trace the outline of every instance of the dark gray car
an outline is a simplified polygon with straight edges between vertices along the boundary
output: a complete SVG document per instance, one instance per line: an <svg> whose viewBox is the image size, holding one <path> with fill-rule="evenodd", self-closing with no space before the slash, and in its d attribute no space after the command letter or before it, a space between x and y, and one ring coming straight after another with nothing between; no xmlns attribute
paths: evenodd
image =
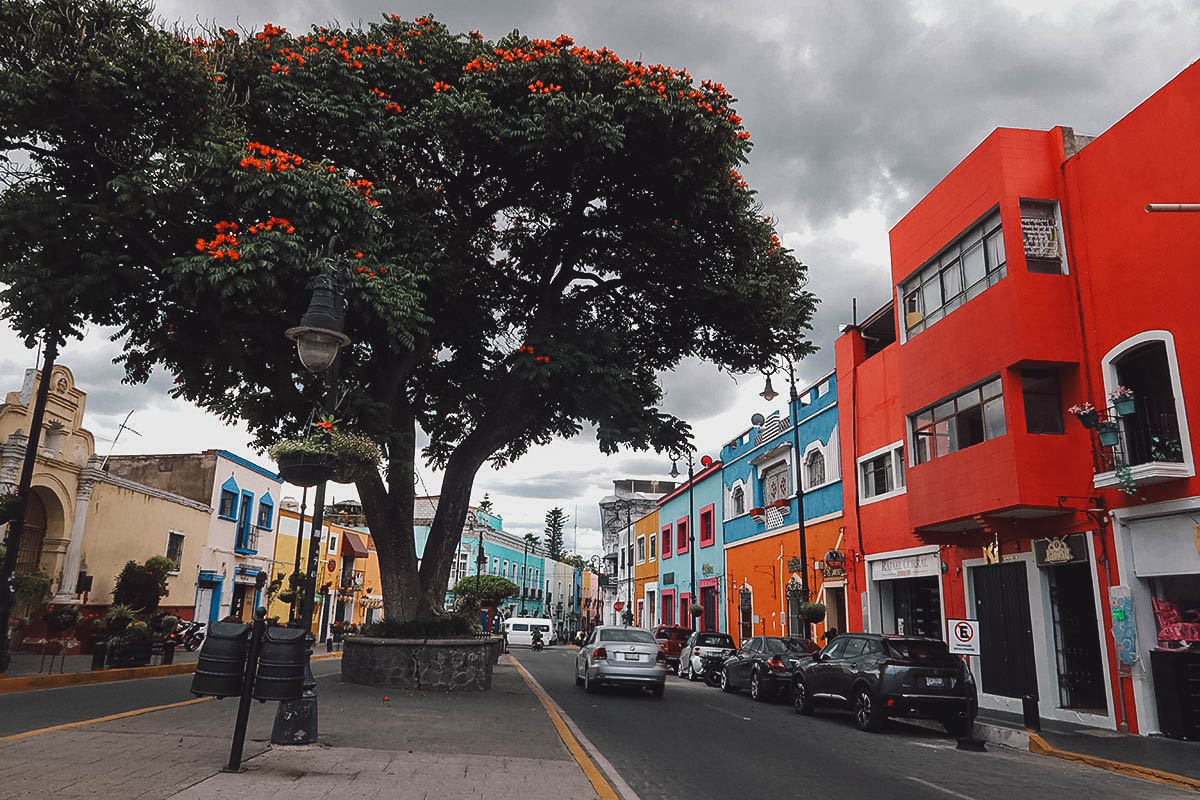
<svg viewBox="0 0 1200 800"><path fill-rule="evenodd" d="M977 694L973 677L963 662L949 652L945 643L936 639L875 634L844 634L795 668L792 683L793 706L798 713L811 715L817 705L832 705L854 710L856 724L863 730L879 730L889 717L922 717L936 719L954 736L970 735L977 709Z"/></svg>

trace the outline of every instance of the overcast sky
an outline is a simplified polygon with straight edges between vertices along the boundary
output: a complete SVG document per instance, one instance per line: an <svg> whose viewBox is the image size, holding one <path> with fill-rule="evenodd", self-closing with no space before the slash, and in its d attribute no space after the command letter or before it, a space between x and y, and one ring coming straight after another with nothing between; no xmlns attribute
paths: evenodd
<svg viewBox="0 0 1200 800"><path fill-rule="evenodd" d="M996 126L1045 129L1061 123L1084 133L1099 134L1196 59L1200 4L1186 0L1139 2L1043 0L972 0L968 2L835 0L825 2L705 0L618 2L559 0L487 0L381 4L364 0L234 2L230 0L158 1L162 17L188 25L208 21L254 29L269 21L298 31L311 23L370 21L387 11L411 18L430 11L456 31L478 30L491 39L515 29L545 39L564 33L593 48L607 46L623 57L687 68L697 79L717 79L733 93L754 147L745 176L779 226L783 240L810 268L810 286L822 300L812 337L822 350L799 367L805 382L814 382L832 369L837 324L850 321L852 298L857 298L860 319L889 298L887 231L900 217ZM489 493L508 530L541 532L545 512L557 504L578 521L577 549L586 555L600 550L598 500L622 477L665 478L671 462L650 452L602 456L589 435L538 449L504 471L481 470L474 497ZM171 379L159 375L146 386L125 387L111 359L120 347L95 330L85 341L68 346L61 357L88 396L87 422L102 454L127 411L140 437L125 433L115 452L185 452L220 446L267 464L266 456L249 450L246 434L166 395ZM754 411L770 412L758 396L762 378L747 376L736 381L703 364L689 363L663 378L667 410L693 423L700 450L712 454L745 428ZM0 326L0 391L15 390L36 356ZM439 476L422 469L423 485L436 494ZM333 497L349 496L352 488L336 486Z"/></svg>

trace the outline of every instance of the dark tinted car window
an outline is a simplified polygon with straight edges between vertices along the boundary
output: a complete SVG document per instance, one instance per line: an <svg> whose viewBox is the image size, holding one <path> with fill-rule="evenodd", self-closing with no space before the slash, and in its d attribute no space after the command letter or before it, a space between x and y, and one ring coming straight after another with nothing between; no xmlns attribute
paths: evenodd
<svg viewBox="0 0 1200 800"><path fill-rule="evenodd" d="M699 635L696 642L696 646L713 647L724 647L726 648L733 647L733 638L726 634L708 633Z"/></svg>
<svg viewBox="0 0 1200 800"><path fill-rule="evenodd" d="M862 654L865 643L865 640L857 638L847 640L846 645L840 656L844 658L853 658Z"/></svg>
<svg viewBox="0 0 1200 800"><path fill-rule="evenodd" d="M939 641L905 640L886 640L885 645L890 655L897 658L915 661L945 661L951 658L945 643Z"/></svg>
<svg viewBox="0 0 1200 800"><path fill-rule="evenodd" d="M793 652L802 653L810 653L815 652L821 648L809 639L789 637L783 640L789 650Z"/></svg>
<svg viewBox="0 0 1200 800"><path fill-rule="evenodd" d="M822 653L823 656L834 658L840 657L849 639L839 638L832 643L826 646Z"/></svg>
<svg viewBox="0 0 1200 800"><path fill-rule="evenodd" d="M529 631L529 625L525 623L513 623L510 628L514 631Z"/></svg>
<svg viewBox="0 0 1200 800"><path fill-rule="evenodd" d="M790 650L784 639L777 637L767 637L763 639L764 648L764 652L768 652L772 653L779 652L784 652Z"/></svg>

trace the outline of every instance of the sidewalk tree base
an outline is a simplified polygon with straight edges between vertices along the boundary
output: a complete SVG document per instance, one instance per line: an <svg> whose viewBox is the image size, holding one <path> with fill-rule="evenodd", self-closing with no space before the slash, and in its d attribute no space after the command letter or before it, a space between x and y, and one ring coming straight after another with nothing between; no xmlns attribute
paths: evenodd
<svg viewBox="0 0 1200 800"><path fill-rule="evenodd" d="M491 689L493 668L499 639L391 639L351 636L344 639L341 677L345 682L363 685L438 692L481 691Z"/></svg>

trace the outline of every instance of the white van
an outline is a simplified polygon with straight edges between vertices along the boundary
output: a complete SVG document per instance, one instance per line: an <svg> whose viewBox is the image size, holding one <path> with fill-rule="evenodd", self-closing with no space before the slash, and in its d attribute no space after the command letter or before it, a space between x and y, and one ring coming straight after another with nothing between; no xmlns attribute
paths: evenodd
<svg viewBox="0 0 1200 800"><path fill-rule="evenodd" d="M513 617L505 620L504 624L508 645L515 645L528 646L532 644L532 632L535 628L541 631L543 644L549 647L554 637L552 620L545 618Z"/></svg>

